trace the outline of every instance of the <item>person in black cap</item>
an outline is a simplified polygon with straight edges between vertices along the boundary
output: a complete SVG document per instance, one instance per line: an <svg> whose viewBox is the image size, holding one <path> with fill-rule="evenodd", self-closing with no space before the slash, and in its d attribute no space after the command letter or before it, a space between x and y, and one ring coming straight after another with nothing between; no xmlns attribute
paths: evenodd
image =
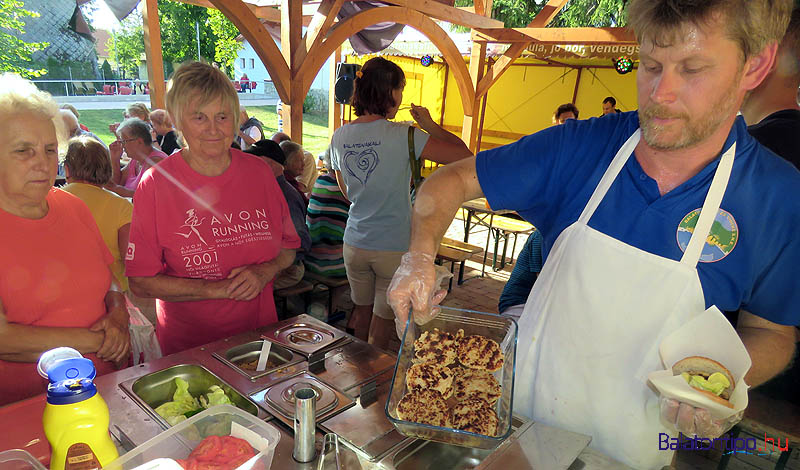
<svg viewBox="0 0 800 470"><path fill-rule="evenodd" d="M283 167L286 157L278 144L271 140L263 139L254 143L246 152L263 158L270 166L283 193L287 203L294 226L301 241L301 248L297 251L294 263L276 276L274 283L275 290L293 286L302 280L305 270L303 262L304 254L310 251L311 245L311 237L305 221L306 217L306 207L303 195L286 180Z"/></svg>

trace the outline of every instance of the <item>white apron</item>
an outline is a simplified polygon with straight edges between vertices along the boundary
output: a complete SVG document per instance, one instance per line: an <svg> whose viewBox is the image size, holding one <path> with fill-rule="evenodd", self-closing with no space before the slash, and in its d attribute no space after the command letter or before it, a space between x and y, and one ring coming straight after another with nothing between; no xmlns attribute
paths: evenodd
<svg viewBox="0 0 800 470"><path fill-rule="evenodd" d="M588 222L639 141L640 133L638 129L621 148L605 173L578 220L563 231L557 239L532 290L519 323L519 346L517 360L514 411L544 423L592 436L593 447L634 468L658 469L671 462L672 452L658 450L659 433L668 432L659 419L658 395L648 388L646 374L663 368L657 351L661 340L693 315L705 311L705 302L696 266L728 183L735 152L735 143L721 158L695 230L681 260L675 261L643 251L590 228Z"/></svg>

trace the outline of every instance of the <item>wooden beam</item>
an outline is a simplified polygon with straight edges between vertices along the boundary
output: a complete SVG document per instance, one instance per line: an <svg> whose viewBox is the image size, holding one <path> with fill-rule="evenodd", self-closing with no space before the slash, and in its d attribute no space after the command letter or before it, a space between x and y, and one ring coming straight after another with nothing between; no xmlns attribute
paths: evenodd
<svg viewBox="0 0 800 470"><path fill-rule="evenodd" d="M281 11L281 52L289 68L291 78L289 82L289 101L284 101L283 114L285 131L297 144L302 144L302 107L305 96L302 82L298 78L298 74L302 61L298 59L298 51L303 47L302 38L302 2L295 0L282 0Z"/></svg>
<svg viewBox="0 0 800 470"><path fill-rule="evenodd" d="M246 4L240 0L210 0L212 4L224 14L237 28L252 46L265 66L281 100L288 102L289 98L289 83L291 79L289 68L276 44L264 26Z"/></svg>
<svg viewBox="0 0 800 470"><path fill-rule="evenodd" d="M277 8L269 6L259 6L245 2L245 5L254 13L257 18L277 23L280 23L281 17L280 10ZM209 8L217 9L210 0L176 0L184 3ZM303 25L307 27L312 18L313 12L303 16Z"/></svg>
<svg viewBox="0 0 800 470"><path fill-rule="evenodd" d="M566 4L568 0L550 0L537 14L528 26L529 28L544 27L548 25L563 8Z"/></svg>
<svg viewBox="0 0 800 470"><path fill-rule="evenodd" d="M474 12L475 14L491 18L492 9L493 5L493 0L474 0Z"/></svg>
<svg viewBox="0 0 800 470"><path fill-rule="evenodd" d="M165 96L166 88L163 63L162 46L161 41L157 0L146 0L142 11L143 21L143 34L148 73L148 79L150 86L150 93L151 109L165 109Z"/></svg>
<svg viewBox="0 0 800 470"><path fill-rule="evenodd" d="M315 45L322 41L336 18L344 0L323 0L312 20L306 32L304 44L298 52L297 58L301 63L305 58L307 53Z"/></svg>
<svg viewBox="0 0 800 470"><path fill-rule="evenodd" d="M335 96L334 92L336 80L336 73L337 67L341 60L341 47L338 47L331 57L331 69L329 73L329 82L328 105L329 110L328 115L328 140L332 138L333 132L342 125L341 118L342 105L335 101Z"/></svg>
<svg viewBox="0 0 800 470"><path fill-rule="evenodd" d="M475 114L478 110L479 98L475 98L472 103L471 112L464 112L461 138L472 152L476 152L477 145L478 125L477 116ZM469 67L470 83L475 84L479 83L485 71L486 65L486 51L487 47L486 43L473 42L471 50L470 61Z"/></svg>
<svg viewBox="0 0 800 470"><path fill-rule="evenodd" d="M384 0L385 3L389 3L397 6L404 7L420 12L431 17L451 23L472 28L503 28L505 24L501 21L492 19L454 7L449 6L432 0Z"/></svg>
<svg viewBox="0 0 800 470"><path fill-rule="evenodd" d="M475 32L477 37L490 42L513 43L528 43L533 42L545 44L637 44L634 34L627 28L515 28L511 29L476 29Z"/></svg>
<svg viewBox="0 0 800 470"><path fill-rule="evenodd" d="M367 27L377 23L389 21L409 25L421 32L437 47L453 72L460 92L463 108L466 114L471 114L474 101L474 88L469 76L469 72L459 51L455 44L446 32L427 15L409 8L395 7L381 7L363 11L335 25L325 40L310 50L301 67L298 77L302 82L304 92L308 91L315 76L326 60L347 38Z"/></svg>

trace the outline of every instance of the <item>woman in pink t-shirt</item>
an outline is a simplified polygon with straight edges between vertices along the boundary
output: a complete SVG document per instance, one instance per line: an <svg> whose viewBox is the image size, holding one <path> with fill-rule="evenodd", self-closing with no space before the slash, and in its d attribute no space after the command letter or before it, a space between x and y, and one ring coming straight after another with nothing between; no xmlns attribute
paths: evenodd
<svg viewBox="0 0 800 470"><path fill-rule="evenodd" d="M182 150L168 157L143 176L134 197L134 208L126 265L131 291L140 296L157 298L157 334L163 353L170 354L278 321L272 294L272 282L276 274L293 263L300 241L294 229L286 202L268 165L259 158L230 148L238 126L239 105L236 91L223 73L209 65L195 62L184 65L176 71L166 97L167 108L186 144Z"/></svg>
<svg viewBox="0 0 800 470"><path fill-rule="evenodd" d="M132 197L145 171L168 156L157 147L157 143L153 140L150 125L138 118L132 117L122 122L116 130L119 140L109 146L111 153L120 153L123 149L130 158L130 163L122 170L120 178L121 184L110 183L105 187L123 197Z"/></svg>

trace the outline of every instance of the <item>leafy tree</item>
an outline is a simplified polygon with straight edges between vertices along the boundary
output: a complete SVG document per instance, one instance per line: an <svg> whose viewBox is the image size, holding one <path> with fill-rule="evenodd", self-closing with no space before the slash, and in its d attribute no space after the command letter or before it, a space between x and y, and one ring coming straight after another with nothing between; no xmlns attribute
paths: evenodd
<svg viewBox="0 0 800 470"><path fill-rule="evenodd" d="M624 11L625 0L570 0L549 25L555 27L591 27L624 26L625 22ZM508 28L527 26L530 22L546 3L546 0L494 0L492 11L493 18L503 21ZM474 0L456 0L456 6L470 6L474 5Z"/></svg>
<svg viewBox="0 0 800 470"><path fill-rule="evenodd" d="M222 70L227 70L232 79L232 73L234 69L234 62L238 55L238 53L243 47L242 43L236 40L239 34L238 30L232 22L219 11L214 9L208 9L209 14L208 25L216 37L214 60L222 66Z"/></svg>
<svg viewBox="0 0 800 470"><path fill-rule="evenodd" d="M216 38L211 30L206 25L209 14L209 9L202 7L169 0L158 0L158 6L164 62L183 62L189 60L197 60L196 22L199 23L200 28L200 57L208 60L214 57Z"/></svg>
<svg viewBox="0 0 800 470"><path fill-rule="evenodd" d="M120 30L114 33L108 43L108 48L109 58L116 64L117 69L121 71L123 77L137 77L139 61L144 51L144 45L141 13L136 10L122 21Z"/></svg>
<svg viewBox="0 0 800 470"><path fill-rule="evenodd" d="M103 72L103 76L106 78L116 78L111 67L111 66L108 61L104 59L101 68Z"/></svg>
<svg viewBox="0 0 800 470"><path fill-rule="evenodd" d="M39 13L25 9L22 0L0 0L0 70L17 73L26 78L39 77L47 71L43 69L37 69L28 67L31 63L32 54L48 46L48 43L27 43L17 37L20 33L24 33L24 17L34 18L39 17Z"/></svg>

